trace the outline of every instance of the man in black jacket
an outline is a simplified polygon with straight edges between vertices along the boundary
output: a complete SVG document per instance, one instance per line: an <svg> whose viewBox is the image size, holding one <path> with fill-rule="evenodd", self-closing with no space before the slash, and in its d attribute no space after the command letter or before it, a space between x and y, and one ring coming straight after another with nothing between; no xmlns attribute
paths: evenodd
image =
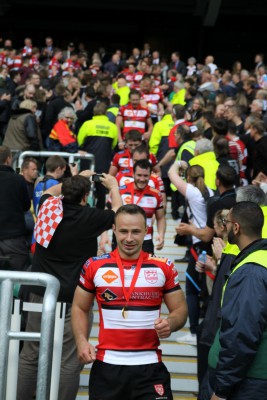
<svg viewBox="0 0 267 400"><path fill-rule="evenodd" d="M60 282L60 289L58 300L67 303L64 330L58 400L75 400L77 395L80 373L82 367L76 355L76 347L70 324L71 307L74 293L79 280L80 270L87 259L97 255L97 237L104 231L111 228L114 221L115 212L122 203L116 178L105 174L101 181L106 188L112 192L112 210L102 210L88 206L88 198L90 191L89 177L94 173L88 170L84 170L80 174L64 179L63 183L52 186L46 190L40 200L40 208L36 223L36 247L32 264L32 272L41 273L48 273L56 277ZM39 343L25 341L20 356L18 383L17 400L31 400L35 391L37 374ZM41 317L40 313L30 312L28 316L26 330L33 332L40 330ZM43 303L43 288L36 286L30 286L30 301L34 303ZM49 205L57 203L57 212L62 208L62 218L58 225L53 224L55 230L53 234L49 228L51 222L55 217ZM49 213L49 218L42 218Z"/></svg>
<svg viewBox="0 0 267 400"><path fill-rule="evenodd" d="M20 175L15 173L12 167L12 155L10 149L5 146L0 146L0 185L1 189L0 202L0 224L1 228L0 233L0 256L8 259L0 261L0 269L6 268L10 270L25 270L27 267L27 260L29 256L29 252L26 243L26 230L24 214L30 207L30 199L28 195L27 187L24 178Z"/></svg>

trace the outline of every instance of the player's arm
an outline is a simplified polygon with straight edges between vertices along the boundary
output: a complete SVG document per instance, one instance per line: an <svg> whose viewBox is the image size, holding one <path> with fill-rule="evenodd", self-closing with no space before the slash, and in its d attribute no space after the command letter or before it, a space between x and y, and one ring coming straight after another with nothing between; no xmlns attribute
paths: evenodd
<svg viewBox="0 0 267 400"><path fill-rule="evenodd" d="M156 249L159 250L163 248L164 244L164 240L166 228L166 220L164 208L159 208L161 209L157 209L155 214L156 216L157 223L157 227L158 235L156 239L157 243Z"/></svg>
<svg viewBox="0 0 267 400"><path fill-rule="evenodd" d="M190 223L191 224L184 223L180 223L176 228L175 227L176 231L179 235L190 235L194 236L198 238L202 241L207 242L211 241L214 236L215 233L214 229L210 228L211 227L206 226L203 228L197 228L194 224Z"/></svg>
<svg viewBox="0 0 267 400"><path fill-rule="evenodd" d="M109 190L110 194L111 202L113 211L116 212L119 207L123 205L121 196L120 194L118 182L115 177L108 174L102 173L103 177L100 178L102 184Z"/></svg>
<svg viewBox="0 0 267 400"><path fill-rule="evenodd" d="M161 339L170 337L171 333L177 331L182 328L185 324L187 319L188 313L187 305L184 294L182 290L177 290L170 292L166 293L164 297L164 301L169 311L169 314L167 318L158 318L155 322L155 328L159 337Z"/></svg>
<svg viewBox="0 0 267 400"><path fill-rule="evenodd" d="M75 291L72 307L71 315L71 319L72 329L77 347L77 354L79 359L82 364L90 363L96 360L95 352L95 348L88 342L89 330L89 320L90 312L92 312L92 307L94 298L94 294L84 290L78 286Z"/></svg>
<svg viewBox="0 0 267 400"><path fill-rule="evenodd" d="M118 168L116 166L112 165L111 165L109 169L108 174L111 175L115 177L118 171Z"/></svg>
<svg viewBox="0 0 267 400"><path fill-rule="evenodd" d="M170 149L159 162L158 165L160 167L161 167L170 162L174 160L176 156L175 150L174 149Z"/></svg>
<svg viewBox="0 0 267 400"><path fill-rule="evenodd" d="M159 176L161 176L161 170L158 162L157 164L153 166L152 171Z"/></svg>
<svg viewBox="0 0 267 400"><path fill-rule="evenodd" d="M147 130L144 134L144 136L143 134L145 140L148 141L149 141L152 131L153 127L152 119L150 117L146 119L148 120L146 122L147 126Z"/></svg>
<svg viewBox="0 0 267 400"><path fill-rule="evenodd" d="M117 116L116 119L116 124L118 132L118 142L120 148L120 143L122 143L123 142L122 133L123 120L122 116Z"/></svg>

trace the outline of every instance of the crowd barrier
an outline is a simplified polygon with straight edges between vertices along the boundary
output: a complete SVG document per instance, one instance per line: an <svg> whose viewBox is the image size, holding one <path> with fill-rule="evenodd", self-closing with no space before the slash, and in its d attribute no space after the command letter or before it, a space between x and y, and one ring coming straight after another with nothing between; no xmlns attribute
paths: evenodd
<svg viewBox="0 0 267 400"><path fill-rule="evenodd" d="M38 365L36 395L36 400L57 400L58 393L64 324L66 307L66 303L57 303L57 299L60 286L58 279L49 274L43 273L22 272L14 271L0 271L0 379L0 400L16 400L18 367L19 357L19 341L40 341L40 347ZM24 285L44 286L45 290L44 299L42 304L38 304L26 302L13 298L14 285ZM22 311L29 312L42 312L40 332L29 332L21 331L21 321Z"/></svg>

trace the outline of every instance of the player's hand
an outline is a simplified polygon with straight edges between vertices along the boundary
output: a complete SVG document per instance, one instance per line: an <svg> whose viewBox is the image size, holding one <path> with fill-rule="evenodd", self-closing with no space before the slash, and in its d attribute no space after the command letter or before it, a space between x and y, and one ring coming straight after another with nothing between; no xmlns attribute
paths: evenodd
<svg viewBox="0 0 267 400"><path fill-rule="evenodd" d="M118 143L118 146L119 150L124 150L125 146L125 143L122 141Z"/></svg>
<svg viewBox="0 0 267 400"><path fill-rule="evenodd" d="M154 323L154 326L157 334L160 339L168 338L171 334L171 329L170 322L168 319L164 318L157 318Z"/></svg>
<svg viewBox="0 0 267 400"><path fill-rule="evenodd" d="M78 357L79 361L83 364L91 363L95 361L96 359L96 354L94 346L87 342L83 342L82 344L78 345L78 350L77 348L78 353Z"/></svg>
<svg viewBox="0 0 267 400"><path fill-rule="evenodd" d="M107 247L111 248L111 242L107 233L108 232L103 232L101 236L100 235L99 248L99 255L103 254L107 252L107 250L106 246L109 246Z"/></svg>
<svg viewBox="0 0 267 400"><path fill-rule="evenodd" d="M164 244L164 237L162 235L158 235L156 239L157 244L156 247L157 250L161 250L163 248Z"/></svg>

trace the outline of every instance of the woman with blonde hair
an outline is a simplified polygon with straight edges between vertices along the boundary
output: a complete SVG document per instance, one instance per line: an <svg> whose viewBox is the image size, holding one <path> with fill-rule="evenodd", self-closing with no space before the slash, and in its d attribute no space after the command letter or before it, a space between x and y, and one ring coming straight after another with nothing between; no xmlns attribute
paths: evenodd
<svg viewBox="0 0 267 400"><path fill-rule="evenodd" d="M198 165L188 167L186 161L176 161L171 167L168 173L170 180L181 194L185 197L186 203L186 211L188 220L199 228L205 228L207 219L206 202L209 197L213 196L213 191L206 186L204 180L204 169ZM196 261L200 252L205 249L211 255L211 248L210 244L205 243L193 235L192 240L193 245L190 249L189 261L186 273L186 296L188 307L189 320L190 328L190 332L182 337L178 337L177 342L196 345L196 333L199 322L200 310L201 310L200 303L205 303L208 299L208 295L205 276L197 271L195 268ZM182 178L184 172L186 176L186 180Z"/></svg>

